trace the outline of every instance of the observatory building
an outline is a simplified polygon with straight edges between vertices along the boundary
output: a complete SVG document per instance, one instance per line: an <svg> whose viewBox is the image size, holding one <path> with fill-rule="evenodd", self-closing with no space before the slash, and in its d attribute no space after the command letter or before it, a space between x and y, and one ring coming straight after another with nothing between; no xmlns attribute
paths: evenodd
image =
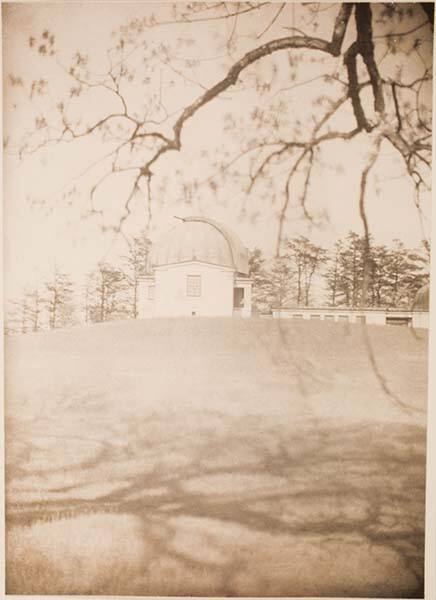
<svg viewBox="0 0 436 600"><path fill-rule="evenodd" d="M251 291L252 283L249 278L248 251L235 234L219 223L203 217L186 217L178 221L176 225L153 246L148 259L147 270L148 274L141 279L139 287L139 318L155 317L234 316L251 317Z"/></svg>

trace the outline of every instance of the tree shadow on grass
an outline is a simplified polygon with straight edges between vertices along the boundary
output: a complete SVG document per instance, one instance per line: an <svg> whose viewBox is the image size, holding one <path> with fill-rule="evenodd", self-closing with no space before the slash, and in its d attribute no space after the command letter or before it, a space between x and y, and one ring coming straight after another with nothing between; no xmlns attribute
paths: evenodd
<svg viewBox="0 0 436 600"><path fill-rule="evenodd" d="M106 569L98 581L89 583L85 591L72 583L66 593L89 593L226 595L423 597L423 573L425 484L425 429L405 424L338 426L334 420L306 420L304 428L253 418L226 420L214 435L209 428L175 431L178 427L168 427L168 436L161 421L150 418L130 424L126 447L109 447L95 455L91 470L88 458L83 472L75 466L73 482L63 487L50 487L50 471L40 475L47 486L41 499L16 499L10 489L7 511L8 531L44 521L71 519L72 533L77 516L99 513L133 515L142 522L142 537L149 550L147 563L140 572L131 573L123 588ZM10 593L60 593L62 577L54 578L48 589L35 589L25 572L19 573L12 559L8 564L7 586ZM81 498L81 488L100 482L118 465L120 473L125 463L131 467L108 494L102 490ZM215 412L209 416L215 421L221 417ZM54 564L63 557L50 557ZM158 441L152 430L159 431Z"/></svg>
<svg viewBox="0 0 436 600"><path fill-rule="evenodd" d="M92 379L75 390L52 389L42 415L27 389L18 387L17 404L7 412L7 588L9 593L236 596L423 597L425 474L425 418L395 402L384 393L358 326L345 328L329 323L267 323L201 322L199 331L190 322L175 322L175 337L158 338L152 350L137 337L138 351L114 362L87 356L95 372L113 370L108 382ZM425 390L425 341L381 328L368 330L378 370L396 395L422 409ZM67 364L66 373L73 383L78 379ZM133 360L147 351L148 363Z"/></svg>

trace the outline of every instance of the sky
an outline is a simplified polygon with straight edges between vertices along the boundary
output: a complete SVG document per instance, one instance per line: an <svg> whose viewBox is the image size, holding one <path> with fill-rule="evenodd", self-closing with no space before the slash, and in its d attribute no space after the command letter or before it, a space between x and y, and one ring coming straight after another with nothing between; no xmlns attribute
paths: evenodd
<svg viewBox="0 0 436 600"><path fill-rule="evenodd" d="M4 154L4 220L6 296L14 296L23 285L37 285L57 264L79 281L101 260L115 260L125 249L124 236L103 230L101 217L83 217L83 208L88 202L90 188L105 172L98 160L107 154L107 146L94 139L82 139L74 142L50 146L20 161L11 142ZM112 32L133 19L156 14L159 19L168 19L170 4L95 3L11 4L3 5L3 59L4 129L6 137L17 139L31 127L36 114L53 111L59 97L71 84L62 68L78 50L90 56L92 71L102 73L107 67L107 48L114 42ZM283 199L268 196L268 185L254 189L247 195L233 179L214 190L208 185L201 186L190 197L180 193L182 181L194 176L207 182L214 175L213 150L205 157L201 152L212 140L217 148L227 147L230 157L237 152L238 129L227 131L222 126L224 116L230 113L242 119L259 104L253 86L227 92L197 113L184 130L182 152L164 156L157 166L151 222L144 198L135 199L133 216L122 229L127 237L148 226L152 241L174 225L174 215L200 214L220 221L237 232L246 246L262 248L267 256L274 254L277 237L277 216ZM169 25L146 30L147 51L177 42L177 61L202 58L191 71L193 78L189 83L165 65L161 65L158 84L155 71L150 73L151 84L134 87L129 99L133 106L156 94L158 85L167 111L176 116L161 127L165 133L185 105L222 77L233 60L238 59L252 44L244 30L239 29L229 57L221 41L232 35L232 22L210 22L207 26ZM314 227L302 217L297 192L291 199L284 230L286 236L307 235L316 242L329 246L350 230L363 232L357 201L360 172L369 152L368 140L358 138L349 144L333 143L329 146L330 159L312 185L309 208L315 214L329 213ZM371 233L378 243L388 243L397 237L413 248L430 232L429 194L423 200L421 220L414 205L413 186L403 175L403 164L392 148L382 146L382 157L368 188L367 211ZM127 173L111 178L98 189L97 205L104 210L104 225L117 223L131 175ZM318 83L297 87L284 95L292 107L289 119L307 118L309 102L321 90ZM106 95L96 93L77 102L76 113L91 120L99 117L102 109L119 110ZM29 37L39 37L45 29L55 34L57 51L54 60L40 56L29 47ZM40 77L49 80L49 90L43 95L29 100L27 89L10 85L10 75L27 82ZM332 5L321 19L317 35L328 37L336 8ZM322 65L306 63L296 82L309 80L324 72ZM150 68L141 49L130 57L129 61L146 74ZM288 59L285 52L277 61L281 89L285 86ZM295 26L300 25L299 6L287 4L284 12ZM269 19L269 13L252 15L249 27L259 27L259 19ZM287 34L276 22L265 38ZM271 64L265 61L258 68L267 81L270 76ZM260 103L264 108L274 101L275 87ZM340 125L349 125L350 115L345 115Z"/></svg>

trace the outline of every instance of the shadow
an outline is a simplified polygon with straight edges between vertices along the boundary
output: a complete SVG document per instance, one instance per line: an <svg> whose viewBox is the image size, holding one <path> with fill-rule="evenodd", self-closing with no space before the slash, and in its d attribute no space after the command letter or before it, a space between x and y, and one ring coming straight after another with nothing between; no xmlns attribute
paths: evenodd
<svg viewBox="0 0 436 600"><path fill-rule="evenodd" d="M33 386L11 376L6 415L6 586L10 594L78 594L184 596L423 597L424 581L425 479L426 429L423 417L392 401L381 389L358 326L344 329L339 324L209 320L146 323L148 337L119 338L113 358L102 350L82 348L85 359L63 364L59 381L50 377L37 388L51 394L42 412L32 395ZM367 329L378 367L393 394L414 407L424 405L426 341L414 340L407 332ZM82 384L66 389L64 380ZM154 327L160 336L150 335Z"/></svg>
<svg viewBox="0 0 436 600"><path fill-rule="evenodd" d="M122 453L117 449L97 454L93 466L94 480L80 481L80 470L76 470L78 479L75 485L48 490L44 501L16 502L11 494L7 506L8 530L44 520L74 519L80 515L103 512L135 515L141 520L144 540L151 545L155 569L162 572L153 584L126 582L125 594L174 594L157 560L174 561L185 577L180 589L185 595L193 575L200 569L205 579L201 592L207 595L314 595L385 597L422 597L423 585L425 475L425 431L420 427L402 424L339 426L333 422L312 420L300 428L246 419L234 420L215 436L206 428L161 438L159 443L150 444L147 432L160 424L148 418L132 425L128 435L129 444ZM117 489L85 499L75 497L82 487L101 480L101 476L126 458L138 461L138 473L123 477ZM13 564L8 564L8 593L26 593L25 573L18 574ZM340 579L322 567L332 551L342 564ZM266 570L263 562L269 554L276 561L278 548L283 559L290 562L285 574L272 562ZM103 586L104 593L113 593L114 582L109 574ZM357 559L360 565L351 578L347 572L354 564ZM59 588L54 587L37 593L59 593ZM67 494L62 500L53 498L60 490ZM302 572L317 573L316 578L300 576ZM397 569L408 575L399 578ZM185 459L182 465L176 458L181 456Z"/></svg>

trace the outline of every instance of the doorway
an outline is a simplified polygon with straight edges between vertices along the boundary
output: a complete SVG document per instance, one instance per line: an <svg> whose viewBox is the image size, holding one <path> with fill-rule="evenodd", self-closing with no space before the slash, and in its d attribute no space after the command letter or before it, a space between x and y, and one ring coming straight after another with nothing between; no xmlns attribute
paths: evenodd
<svg viewBox="0 0 436 600"><path fill-rule="evenodd" d="M233 304L234 308L243 308L244 306L244 288L242 287L235 287L234 290L233 300Z"/></svg>

